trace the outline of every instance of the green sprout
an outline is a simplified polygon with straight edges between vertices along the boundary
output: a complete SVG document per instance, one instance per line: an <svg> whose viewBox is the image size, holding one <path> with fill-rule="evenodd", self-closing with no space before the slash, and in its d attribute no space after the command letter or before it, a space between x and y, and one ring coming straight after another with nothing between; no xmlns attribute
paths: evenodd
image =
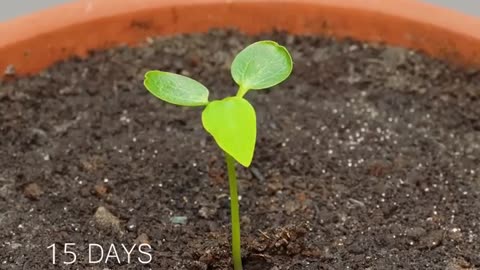
<svg viewBox="0 0 480 270"><path fill-rule="evenodd" d="M231 74L234 80L239 86L236 96L231 96L220 100L208 101L209 90L199 82L184 76L172 73L155 70L146 72L144 83L149 92L159 99L172 104L184 106L206 106L202 114L202 123L206 131L211 134L218 145L225 153L230 188L232 235L232 251L234 270L242 270L240 235L239 209L235 160L245 167L249 167L253 159L256 140L256 115L254 107L243 96L250 90L259 90L272 87L287 79L293 70L293 61L287 49L273 41L260 41L250 45L241 51L235 58L231 66Z"/></svg>

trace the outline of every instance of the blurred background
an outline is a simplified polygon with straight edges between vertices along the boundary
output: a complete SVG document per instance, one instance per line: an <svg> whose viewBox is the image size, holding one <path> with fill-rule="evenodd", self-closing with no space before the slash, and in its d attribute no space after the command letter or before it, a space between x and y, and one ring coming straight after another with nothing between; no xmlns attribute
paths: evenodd
<svg viewBox="0 0 480 270"><path fill-rule="evenodd" d="M0 22L33 12L42 9L46 8L62 3L68 2L73 0L18 0L16 1L0 1ZM480 0L417 0L419 1L423 1L440 5L454 9L472 15L480 16Z"/></svg>

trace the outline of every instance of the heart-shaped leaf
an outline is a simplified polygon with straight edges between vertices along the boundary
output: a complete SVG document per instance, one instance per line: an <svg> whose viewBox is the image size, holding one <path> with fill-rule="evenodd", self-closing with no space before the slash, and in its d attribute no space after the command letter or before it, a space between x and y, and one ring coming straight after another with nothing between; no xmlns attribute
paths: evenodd
<svg viewBox="0 0 480 270"><path fill-rule="evenodd" d="M273 41L260 41L250 45L240 52L235 58L231 67L231 73L234 80L240 87L245 92L250 89L258 90L268 88L278 84L285 80L291 74L293 67L293 62L288 50L284 47Z"/></svg>
<svg viewBox="0 0 480 270"><path fill-rule="evenodd" d="M229 97L222 100L214 101L210 102L204 110L202 114L202 123L207 132L211 134L221 149L230 155L243 166L248 167L251 163L254 153L256 138L256 115L253 106L245 99L238 97Z"/></svg>
<svg viewBox="0 0 480 270"><path fill-rule="evenodd" d="M144 85L148 91L156 97L166 102L177 105L188 106L202 106L208 104L208 100L209 92L207 88L200 83L190 78L180 75L172 73L153 70L155 71L148 71L145 75Z"/></svg>

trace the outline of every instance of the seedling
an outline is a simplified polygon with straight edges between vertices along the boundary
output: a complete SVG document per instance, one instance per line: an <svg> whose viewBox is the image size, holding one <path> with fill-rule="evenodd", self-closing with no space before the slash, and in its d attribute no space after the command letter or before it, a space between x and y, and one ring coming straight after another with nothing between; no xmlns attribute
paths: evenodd
<svg viewBox="0 0 480 270"><path fill-rule="evenodd" d="M172 73L155 70L146 72L144 83L149 92L159 99L172 104L184 106L205 106L202 115L202 124L206 131L211 134L218 145L225 153L230 188L232 235L232 255L235 270L242 269L240 242L240 229L239 210L235 161L245 167L249 167L253 159L256 140L256 115L254 107L243 96L250 90L259 90L269 88L278 84L287 79L293 70L293 61L287 49L273 41L260 41L250 45L241 51L235 58L231 66L231 75L239 87L237 94L220 100L208 101L209 90L199 82L184 76Z"/></svg>

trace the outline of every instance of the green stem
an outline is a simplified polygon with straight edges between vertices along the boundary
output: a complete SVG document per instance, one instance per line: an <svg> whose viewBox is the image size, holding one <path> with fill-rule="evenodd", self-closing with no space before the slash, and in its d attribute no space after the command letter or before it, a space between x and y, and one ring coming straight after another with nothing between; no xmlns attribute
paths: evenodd
<svg viewBox="0 0 480 270"><path fill-rule="evenodd" d="M245 88L244 88L241 86L240 86L237 92L237 96L236 94L237 97L242 97L247 93L249 89Z"/></svg>
<svg viewBox="0 0 480 270"><path fill-rule="evenodd" d="M226 159L229 182L230 194L231 202L230 200L231 212L232 236L232 253L234 266L234 270L242 270L241 252L240 231L239 204L238 201L237 180L235 166L235 160L227 153L225 153Z"/></svg>

